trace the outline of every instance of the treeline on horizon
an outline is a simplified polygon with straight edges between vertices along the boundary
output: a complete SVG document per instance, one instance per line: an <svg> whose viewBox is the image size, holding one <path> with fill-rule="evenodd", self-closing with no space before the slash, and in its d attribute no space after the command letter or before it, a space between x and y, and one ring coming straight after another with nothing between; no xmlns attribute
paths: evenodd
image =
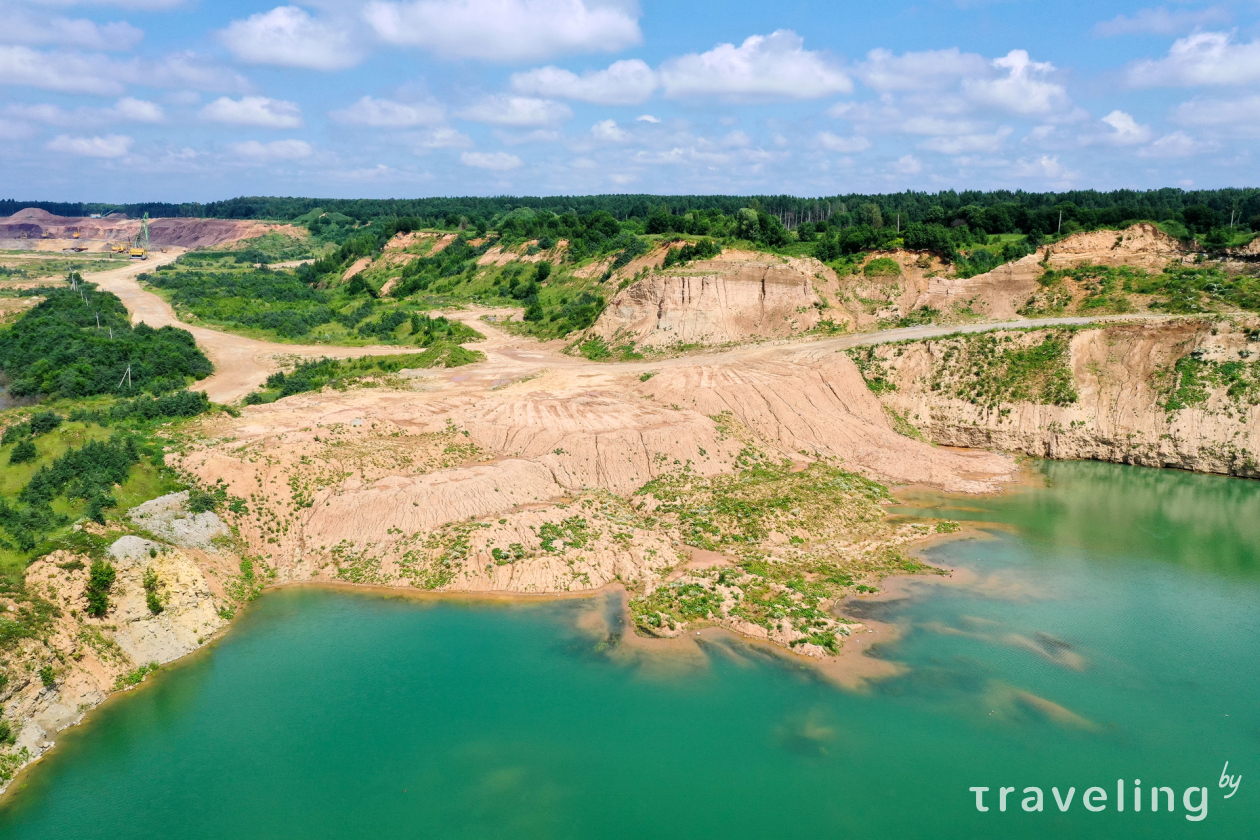
<svg viewBox="0 0 1260 840"><path fill-rule="evenodd" d="M1197 228L1227 225L1260 230L1260 188L1189 190L1166 188L1154 190L1076 191L1037 193L1018 191L958 191L839 195L814 199L789 196L678 195L616 194L581 196L515 197L448 197L405 199L329 199L290 197L241 197L212 203L150 203L124 204L0 201L0 215L10 215L29 206L67 217L120 212L136 218L146 212L153 218L180 217L294 221L316 210L344 215L362 225L381 218L411 218L431 227L448 227L458 220L486 227L517 209L584 216L603 210L619 221L645 220L663 207L680 216L689 212L720 213L729 217L750 206L775 218L788 229L826 219L844 223L865 205L875 205L888 223L951 223L959 221L997 233L1056 233L1060 216L1084 228L1114 226L1132 220L1175 221ZM979 212L1002 208L987 224L977 224ZM1204 207L1215 217L1200 222Z"/></svg>

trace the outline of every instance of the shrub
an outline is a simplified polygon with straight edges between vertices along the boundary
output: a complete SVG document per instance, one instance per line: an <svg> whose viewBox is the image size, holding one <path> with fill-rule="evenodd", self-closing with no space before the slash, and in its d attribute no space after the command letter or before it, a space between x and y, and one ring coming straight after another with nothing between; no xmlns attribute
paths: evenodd
<svg viewBox="0 0 1260 840"><path fill-rule="evenodd" d="M9 464L13 465L31 462L35 460L38 454L34 443L29 439L22 439L14 448L10 453Z"/></svg>
<svg viewBox="0 0 1260 840"><path fill-rule="evenodd" d="M91 617L102 618L107 614L110 607L108 596L116 577L116 571L110 563L102 560L95 560L90 567L89 578L85 592L88 603L87 612Z"/></svg>
<svg viewBox="0 0 1260 840"><path fill-rule="evenodd" d="M42 683L46 688L50 688L54 687L56 683L56 679L53 667L50 665L45 665L39 670L38 674Z"/></svg>

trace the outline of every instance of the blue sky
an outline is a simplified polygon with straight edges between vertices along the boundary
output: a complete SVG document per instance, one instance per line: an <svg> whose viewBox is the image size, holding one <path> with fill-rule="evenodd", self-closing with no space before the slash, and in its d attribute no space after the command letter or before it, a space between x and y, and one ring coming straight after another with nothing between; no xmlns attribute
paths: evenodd
<svg viewBox="0 0 1260 840"><path fill-rule="evenodd" d="M1212 3L1056 3L992 0L863 3L570 0L314 0L287 5L231 0L0 0L0 176L4 197L53 200L210 200L244 194L362 197L620 192L829 194L904 190L1255 186L1260 135L1260 0Z"/></svg>

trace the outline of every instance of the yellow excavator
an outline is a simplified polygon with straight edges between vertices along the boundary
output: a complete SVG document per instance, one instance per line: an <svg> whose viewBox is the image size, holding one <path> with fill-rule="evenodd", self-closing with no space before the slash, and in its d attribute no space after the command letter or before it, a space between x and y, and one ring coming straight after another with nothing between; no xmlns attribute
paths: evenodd
<svg viewBox="0 0 1260 840"><path fill-rule="evenodd" d="M122 242L114 242L109 244L111 252L121 254L128 250L128 243Z"/></svg>
<svg viewBox="0 0 1260 840"><path fill-rule="evenodd" d="M132 259L137 259L146 260L148 251L149 241L149 217L147 211L143 217L140 230L131 244L129 254Z"/></svg>

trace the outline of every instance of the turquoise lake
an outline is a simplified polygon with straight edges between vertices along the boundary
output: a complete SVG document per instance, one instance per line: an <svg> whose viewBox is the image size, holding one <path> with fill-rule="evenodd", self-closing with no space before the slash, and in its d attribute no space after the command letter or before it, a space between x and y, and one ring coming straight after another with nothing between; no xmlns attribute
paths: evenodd
<svg viewBox="0 0 1260 840"><path fill-rule="evenodd" d="M0 838L627 838L844 838L881 840L1007 838L1245 838L1257 835L1260 736L1260 482L1094 463L1043 463L1046 485L979 500L917 494L896 511L972 521L988 536L940 544L929 556L969 572L965 586L912 582L909 597L857 605L858 614L902 625L902 638L875 651L909 670L859 692L842 691L792 662L761 655L737 642L708 644L700 658L618 655L580 619L593 608L615 613L614 597L527 603L427 600L311 588L271 591L250 607L225 638L90 714L87 724L60 734L57 749L0 802ZM1116 783L1142 780L1142 811L1116 811ZM1207 818L1186 820L1185 789L1207 787ZM1149 810L1150 786L1175 790L1175 812ZM1081 798L1092 785L1107 791L1106 810L1086 811ZM1029 785L1044 789L1044 811L1027 813L1020 806ZM1243 778L1234 796L1217 785L1225 762ZM1050 788L1076 788L1069 810L1060 812ZM986 813L978 812L972 786L988 786ZM997 810L1000 787L1014 787L1005 812Z"/></svg>

